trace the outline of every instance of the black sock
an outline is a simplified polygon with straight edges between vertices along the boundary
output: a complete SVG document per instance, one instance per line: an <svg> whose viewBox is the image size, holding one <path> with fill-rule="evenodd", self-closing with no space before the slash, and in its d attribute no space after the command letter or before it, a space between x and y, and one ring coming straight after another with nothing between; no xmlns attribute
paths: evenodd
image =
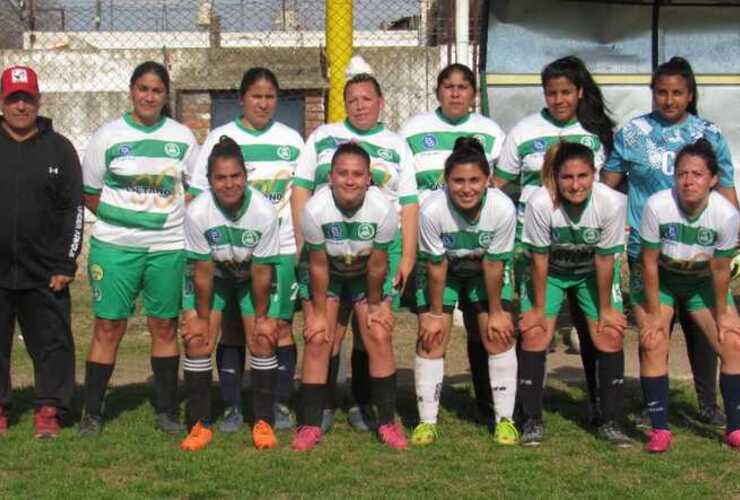
<svg viewBox="0 0 740 500"><path fill-rule="evenodd" d="M236 407L241 410L241 392L246 353L244 346L235 346L219 344L217 348L217 353L216 357L220 383L221 392L225 408Z"/></svg>
<svg viewBox="0 0 740 500"><path fill-rule="evenodd" d="M351 372L352 370L351 386L353 397L356 403L361 406L367 406L370 402L370 392L369 356L366 351L357 348L353 348L351 356Z"/></svg>
<svg viewBox="0 0 740 500"><path fill-rule="evenodd" d="M668 429L668 407L669 385L669 380L667 375L655 377L641 377L641 383L645 402L651 423L653 429Z"/></svg>
<svg viewBox="0 0 740 500"><path fill-rule="evenodd" d="M542 404L543 388L545 369L547 351L537 351L535 352L522 350L519 352L518 369L518 395L521 405L522 414L525 419L542 417Z"/></svg>
<svg viewBox="0 0 740 500"><path fill-rule="evenodd" d="M720 373L720 388L724 402L725 409L727 420L726 432L728 433L740 429L740 375L736 374L731 375L729 374Z"/></svg>
<svg viewBox="0 0 740 500"><path fill-rule="evenodd" d="M262 420L272 425L274 424L274 415L275 387L278 366L277 357L274 355L267 357L258 357L252 353L249 361L251 370L252 400L255 422Z"/></svg>
<svg viewBox="0 0 740 500"><path fill-rule="evenodd" d="M580 356L582 361L587 387L588 396L592 411L596 414L600 413L599 401L600 395L597 383L597 370L596 365L599 352L594 345L591 337L587 330L583 336L577 328L580 345Z"/></svg>
<svg viewBox="0 0 740 500"><path fill-rule="evenodd" d="M154 376L155 398L155 406L157 413L162 413L175 414L177 411L177 392L179 361L179 354L178 356L160 357L151 357L151 365Z"/></svg>
<svg viewBox="0 0 740 500"><path fill-rule="evenodd" d="M340 354L331 356L330 360L329 369L326 387L324 408L333 410L337 408L337 397L336 399L337 382L340 359Z"/></svg>
<svg viewBox="0 0 740 500"><path fill-rule="evenodd" d="M488 360L489 355L481 341L467 341L467 353L471 371L471 375L476 402L477 405L484 417L493 415L493 402L489 375Z"/></svg>
<svg viewBox="0 0 740 500"><path fill-rule="evenodd" d="M304 383L301 388L302 396L302 425L320 427L322 418L322 412L325 399L325 392L328 384L314 384Z"/></svg>
<svg viewBox="0 0 740 500"><path fill-rule="evenodd" d="M597 351L598 358L597 362L598 386L602 417L604 422L614 421L621 422L623 415L624 383L624 355L623 351L613 352L605 352Z"/></svg>
<svg viewBox="0 0 740 500"><path fill-rule="evenodd" d="M187 399L187 419L189 428L198 422L210 428L212 418L211 409L212 365L211 356L195 357L191 357L185 356L183 364L185 387Z"/></svg>
<svg viewBox="0 0 740 500"><path fill-rule="evenodd" d="M108 384L114 368L114 364L104 364L88 361L86 362L85 383L85 413L89 415L102 416L103 403Z"/></svg>
<svg viewBox="0 0 740 500"><path fill-rule="evenodd" d="M297 360L297 349L294 343L290 345L278 347L276 351L278 366L277 378L275 390L275 398L276 402L287 406L290 400L292 393L295 373Z"/></svg>
<svg viewBox="0 0 740 500"><path fill-rule="evenodd" d="M687 351L693 377L695 389L700 408L714 408L717 404L717 376L719 364L719 359L709 341L684 308L679 307L678 313L681 326L685 336Z"/></svg>
<svg viewBox="0 0 740 500"><path fill-rule="evenodd" d="M396 373L386 377L370 377L372 399L376 408L378 416L378 424L381 426L389 423L393 423L395 419L396 397Z"/></svg>

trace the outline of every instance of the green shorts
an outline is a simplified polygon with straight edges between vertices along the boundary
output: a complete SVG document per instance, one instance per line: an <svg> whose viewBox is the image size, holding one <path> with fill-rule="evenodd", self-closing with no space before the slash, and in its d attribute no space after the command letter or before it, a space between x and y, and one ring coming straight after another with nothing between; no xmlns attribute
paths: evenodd
<svg viewBox="0 0 740 500"><path fill-rule="evenodd" d="M88 269L93 299L93 310L96 317L112 320L126 319L134 313L136 297L143 291L144 314L149 317L165 319L177 318L180 310L182 285L185 259L183 250L153 252L117 246L92 238L88 260Z"/></svg>
<svg viewBox="0 0 740 500"><path fill-rule="evenodd" d="M296 280L295 261L295 254L279 255L273 271L273 291L270 297L270 302L268 316L290 322L295 312L298 289L298 285Z"/></svg>
<svg viewBox="0 0 740 500"><path fill-rule="evenodd" d="M689 312L714 308L715 300L713 284L711 277L701 277L679 276L659 268L659 303L672 307L678 302ZM629 259L630 275L630 295L632 304L643 304L645 300L642 264L638 260ZM727 304L735 305L732 295L728 289Z"/></svg>
<svg viewBox="0 0 740 500"><path fill-rule="evenodd" d="M596 273L594 272L587 275L578 277L553 274L547 275L545 298L545 317L550 318L557 317L560 311L568 290L573 289L579 307L588 319L598 320L599 314L599 303ZM613 308L619 311L623 311L620 271L621 265L619 259L615 259L615 266L611 290L611 303ZM520 301L522 313L531 309L534 290L530 274L523 281L520 287Z"/></svg>
<svg viewBox="0 0 740 500"><path fill-rule="evenodd" d="M230 318L235 318L255 315L255 311L251 296L251 281L236 281L218 277L213 278L213 295L211 301L211 308L222 313ZM182 309L187 310L194 310L196 306L194 287L189 269L185 274L182 298ZM276 315L281 311L273 301L274 291L270 297L270 302L268 310L268 316L273 318L284 319Z"/></svg>
<svg viewBox="0 0 740 500"><path fill-rule="evenodd" d="M462 309L477 304L488 304L488 297L484 280L482 275L464 279L455 278L448 275L443 292L443 310L448 313L452 312L457 304ZM428 292L427 269L426 263L422 261L416 267L416 305L418 313L428 310L430 304ZM505 266L502 293L502 301L511 302L513 298L512 275L511 261L506 261Z"/></svg>

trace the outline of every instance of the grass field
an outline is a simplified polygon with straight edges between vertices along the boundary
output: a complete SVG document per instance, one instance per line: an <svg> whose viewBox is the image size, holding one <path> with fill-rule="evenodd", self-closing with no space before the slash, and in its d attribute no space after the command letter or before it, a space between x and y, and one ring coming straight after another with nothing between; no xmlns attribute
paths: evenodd
<svg viewBox="0 0 740 500"><path fill-rule="evenodd" d="M641 450L642 436L635 432L636 446L628 450L616 450L593 437L585 422L586 416L583 387L564 378L550 377L546 394L546 421L548 441L538 449L494 447L487 429L473 421L473 404L465 370L464 344L459 334L447 361L450 384L443 393L440 440L435 446L398 452L379 445L372 435L353 432L340 415L338 424L317 449L305 455L290 451L291 434L279 433L279 449L259 453L252 448L247 429L232 437L217 433L211 447L192 455L179 451L179 438L167 436L154 430L149 388L146 382L149 375L148 339L140 320L134 320L123 344L107 401L107 425L101 438L90 440L78 439L75 427L65 428L57 440L38 441L32 438L32 368L21 342L16 341L13 373L16 389L9 434L0 441L0 498L93 498L334 497L555 497L740 498L740 454L719 445L720 434L689 424L677 414L693 412L694 395L686 381L672 384L674 448L665 456L649 456ZM416 413L411 374L411 350L416 322L410 316L399 317L396 339L401 375L399 412L408 429L413 425ZM91 326L86 285L78 282L74 287L74 320L78 357L78 382L82 375ZM639 409L639 385L633 377L627 387L629 412Z"/></svg>

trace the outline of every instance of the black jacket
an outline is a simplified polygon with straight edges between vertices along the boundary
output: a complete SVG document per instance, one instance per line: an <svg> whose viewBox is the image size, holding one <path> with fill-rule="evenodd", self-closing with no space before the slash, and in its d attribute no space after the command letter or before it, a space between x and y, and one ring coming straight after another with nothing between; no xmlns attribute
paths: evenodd
<svg viewBox="0 0 740 500"><path fill-rule="evenodd" d="M57 274L74 276L76 269L76 260L82 244L84 209L82 191L82 175L78 156L70 141L52 129L51 120L39 117L38 122L39 133L23 142L16 142L0 125L0 288L21 289L48 287L50 277Z"/></svg>

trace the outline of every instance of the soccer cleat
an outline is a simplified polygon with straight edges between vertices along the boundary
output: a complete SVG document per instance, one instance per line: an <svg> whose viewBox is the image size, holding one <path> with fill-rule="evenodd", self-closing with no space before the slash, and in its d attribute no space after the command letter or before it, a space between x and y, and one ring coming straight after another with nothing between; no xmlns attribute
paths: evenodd
<svg viewBox="0 0 740 500"><path fill-rule="evenodd" d="M520 436L518 430L511 420L503 418L496 424L494 438L495 443L502 445L514 445L519 443Z"/></svg>
<svg viewBox="0 0 740 500"><path fill-rule="evenodd" d="M252 435L253 443L256 449L260 450L273 448L277 446L277 440L273 430L269 423L268 423L263 420L258 420L252 428Z"/></svg>
<svg viewBox="0 0 740 500"><path fill-rule="evenodd" d="M0 407L0 436L4 435L8 432L7 431L9 424L8 416L6 411L4 407Z"/></svg>
<svg viewBox="0 0 740 500"><path fill-rule="evenodd" d="M672 432L666 429L654 429L650 431L648 436L649 440L645 447L648 452L655 453L664 453L670 448L672 440Z"/></svg>
<svg viewBox="0 0 740 500"><path fill-rule="evenodd" d="M292 444L293 451L308 451L314 448L321 440L323 434L321 428L318 426L299 426L296 430Z"/></svg>
<svg viewBox="0 0 740 500"><path fill-rule="evenodd" d="M326 434L332 429L334 424L335 418L335 409L325 408L322 413L321 427L322 433Z"/></svg>
<svg viewBox="0 0 740 500"><path fill-rule="evenodd" d="M632 445L632 441L624 432L617 422L613 421L610 421L598 427L597 432L598 437L609 442L618 448L630 448Z"/></svg>
<svg viewBox="0 0 740 500"><path fill-rule="evenodd" d="M726 444L732 448L740 450L740 428L731 432L726 433L724 439Z"/></svg>
<svg viewBox="0 0 740 500"><path fill-rule="evenodd" d="M431 444L439 438L439 432L435 423L427 422L420 422L414 429L412 433L411 440L412 444L420 446Z"/></svg>
<svg viewBox="0 0 740 500"><path fill-rule="evenodd" d="M275 424L274 426L276 430L285 430L293 428L295 425L295 420L288 406L277 402L274 406L274 414Z"/></svg>
<svg viewBox="0 0 740 500"><path fill-rule="evenodd" d="M531 418L524 422L521 435L520 442L523 446L534 447L539 446L542 442L544 438L544 424L541 419Z"/></svg>
<svg viewBox="0 0 740 500"><path fill-rule="evenodd" d="M103 423L101 415L84 414L80 422L78 429L78 435L82 437L95 437L101 435Z"/></svg>
<svg viewBox="0 0 740 500"><path fill-rule="evenodd" d="M350 408L347 413L347 420L351 427L357 431L368 432L377 428L377 420L371 407L367 405L355 405Z"/></svg>
<svg viewBox="0 0 740 500"><path fill-rule="evenodd" d="M394 422L382 425L378 429L378 437L381 442L395 449L404 449L408 447L408 440L400 423Z"/></svg>
<svg viewBox="0 0 740 500"><path fill-rule="evenodd" d="M55 438L59 436L60 428L57 409L51 406L42 406L35 411L34 418L35 438Z"/></svg>
<svg viewBox="0 0 740 500"><path fill-rule="evenodd" d="M156 426L159 430L168 434L179 434L185 430L185 426L179 422L177 414L169 412L164 412L156 414Z"/></svg>
<svg viewBox="0 0 740 500"><path fill-rule="evenodd" d="M240 408L236 406L231 406L225 409L224 415L219 425L219 431L226 433L234 433L239 431L244 421L242 413Z"/></svg>
<svg viewBox="0 0 740 500"><path fill-rule="evenodd" d="M196 451L205 447L211 442L213 436L213 432L210 428L205 426L198 421L192 428L187 437L182 441L180 446L183 451Z"/></svg>
<svg viewBox="0 0 740 500"><path fill-rule="evenodd" d="M724 413L717 405L705 406L700 405L698 413L698 420L703 423L718 429L723 429L726 424L726 419Z"/></svg>

